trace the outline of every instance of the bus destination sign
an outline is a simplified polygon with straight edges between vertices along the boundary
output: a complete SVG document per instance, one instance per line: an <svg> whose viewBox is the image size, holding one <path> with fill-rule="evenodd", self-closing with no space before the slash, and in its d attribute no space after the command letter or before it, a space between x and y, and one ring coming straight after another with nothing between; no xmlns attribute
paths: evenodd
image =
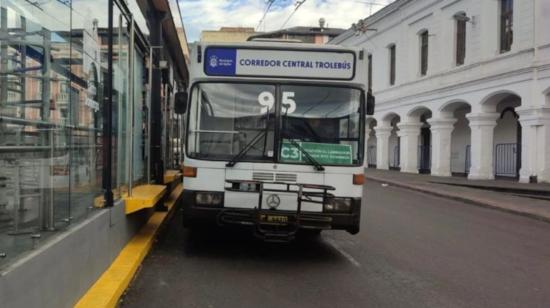
<svg viewBox="0 0 550 308"><path fill-rule="evenodd" d="M205 57L204 70L207 75L214 76L239 76L262 77L297 78L320 79L349 80L353 79L355 71L355 56L352 51L288 50L246 49L242 48L210 47L206 50Z"/></svg>
<svg viewBox="0 0 550 308"><path fill-rule="evenodd" d="M317 161L321 164L337 165L341 164L348 165L352 163L352 149L351 145L341 144L311 143L312 142L298 142L301 148ZM307 162L307 159L300 149L287 142L283 142L281 149L281 161L284 162L303 163Z"/></svg>

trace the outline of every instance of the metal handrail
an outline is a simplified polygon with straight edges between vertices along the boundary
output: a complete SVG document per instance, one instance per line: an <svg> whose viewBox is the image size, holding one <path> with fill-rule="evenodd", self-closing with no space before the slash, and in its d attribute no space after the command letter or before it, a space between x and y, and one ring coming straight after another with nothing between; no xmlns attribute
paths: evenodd
<svg viewBox="0 0 550 308"><path fill-rule="evenodd" d="M81 126L69 125L42 121L19 118L10 117L4 116L0 116L0 122L6 122L11 124L15 124L27 126L30 125L43 126L63 129L64 128L86 131L92 131L101 132L100 129Z"/></svg>
<svg viewBox="0 0 550 308"><path fill-rule="evenodd" d="M230 131L212 130L190 130L191 133L210 133L227 134L237 134L240 132L236 131Z"/></svg>

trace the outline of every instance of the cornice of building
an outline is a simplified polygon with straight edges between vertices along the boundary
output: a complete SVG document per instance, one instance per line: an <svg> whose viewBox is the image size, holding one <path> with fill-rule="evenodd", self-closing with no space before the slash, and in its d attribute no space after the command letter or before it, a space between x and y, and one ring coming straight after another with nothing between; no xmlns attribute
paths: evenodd
<svg viewBox="0 0 550 308"><path fill-rule="evenodd" d="M373 24L385 17L399 10L400 8L408 3L414 0L397 0L387 5L373 14L367 17L362 19L362 21L369 25ZM332 44L340 44L347 39L351 38L355 35L355 31L351 28L350 28L344 32L327 43Z"/></svg>

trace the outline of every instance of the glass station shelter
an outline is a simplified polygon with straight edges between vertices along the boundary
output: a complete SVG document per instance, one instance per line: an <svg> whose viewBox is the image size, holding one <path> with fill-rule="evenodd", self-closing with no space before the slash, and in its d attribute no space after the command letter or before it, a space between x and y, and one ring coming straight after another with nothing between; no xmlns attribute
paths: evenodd
<svg viewBox="0 0 550 308"><path fill-rule="evenodd" d="M143 185L164 184L167 170L179 169L181 153L182 118L173 112L175 93L184 89L188 82L186 37L177 0L54 0L48 1L0 0L0 271L8 268L17 260L36 250L53 238L70 231L99 211L107 211L120 205ZM144 219L128 217L127 221L139 221ZM109 22L111 4L113 19Z"/></svg>

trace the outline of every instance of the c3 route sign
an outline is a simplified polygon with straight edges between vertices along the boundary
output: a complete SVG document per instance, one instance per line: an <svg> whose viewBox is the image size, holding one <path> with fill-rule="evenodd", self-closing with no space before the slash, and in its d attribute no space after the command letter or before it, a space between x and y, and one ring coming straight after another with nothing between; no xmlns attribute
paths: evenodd
<svg viewBox="0 0 550 308"><path fill-rule="evenodd" d="M309 155L321 164L330 165L347 165L352 164L352 149L351 145L341 144L317 143L305 142L297 142ZM295 146L288 142L283 142L281 148L281 162L300 163L306 163L307 159L303 153Z"/></svg>

